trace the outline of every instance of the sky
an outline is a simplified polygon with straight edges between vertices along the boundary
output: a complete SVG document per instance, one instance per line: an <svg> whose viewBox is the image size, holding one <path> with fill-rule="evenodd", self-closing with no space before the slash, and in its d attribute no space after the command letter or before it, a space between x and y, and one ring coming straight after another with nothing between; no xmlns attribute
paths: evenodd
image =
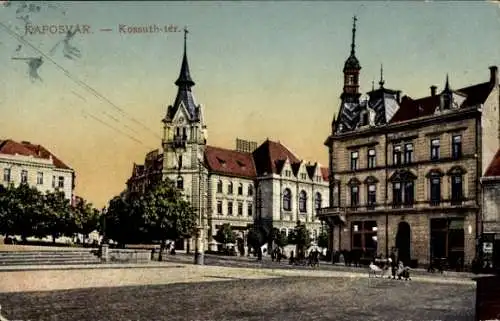
<svg viewBox="0 0 500 321"><path fill-rule="evenodd" d="M458 2L410 1L246 2L40 2L40 10L29 15L32 34L26 34L23 39L49 57L36 71L42 81L30 79L27 61L12 59L39 57L40 53L7 32L2 25L23 36L27 25L15 15L19 2L0 8L0 139L24 140L45 146L76 171L76 193L100 208L125 188L134 162L143 163L146 152L161 147L162 123L168 105L173 103L177 88L174 83L178 76L183 52L183 27L188 27L187 53L192 77L196 84L193 90L197 102L203 105L208 131L208 144L233 149L237 137L262 143L266 138L282 142L302 159L327 165L328 154L324 142L330 131L331 120L338 110L343 82L342 67L350 52L352 17L357 15L356 54L362 66L360 77L361 91L367 93L379 81L381 64L386 88L396 89L413 98L426 97L432 84L442 89L448 73L451 87L457 88L489 80L489 66L500 64L500 3L490 1ZM64 34L40 34L43 25L72 26L88 26L89 33L78 33L67 43L74 48L72 60L64 56ZM178 32L141 33L127 34L120 31L120 26L177 26Z"/></svg>

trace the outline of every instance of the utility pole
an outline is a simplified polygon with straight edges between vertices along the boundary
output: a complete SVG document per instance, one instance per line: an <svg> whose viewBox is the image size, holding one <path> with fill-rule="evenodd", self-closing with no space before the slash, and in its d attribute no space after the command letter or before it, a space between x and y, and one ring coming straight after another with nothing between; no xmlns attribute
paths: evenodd
<svg viewBox="0 0 500 321"><path fill-rule="evenodd" d="M198 172L199 176L198 191L198 217L196 230L195 251L194 263L198 265L204 265L204 237L203 233L204 229L203 214L203 204L202 183L203 177L202 172L203 164L201 160L198 160L198 167L199 171Z"/></svg>

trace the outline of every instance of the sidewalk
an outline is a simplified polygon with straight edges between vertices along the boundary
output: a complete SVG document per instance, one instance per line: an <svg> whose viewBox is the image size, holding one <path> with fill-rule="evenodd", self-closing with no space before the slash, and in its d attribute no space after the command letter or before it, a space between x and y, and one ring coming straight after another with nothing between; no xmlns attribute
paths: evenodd
<svg viewBox="0 0 500 321"><path fill-rule="evenodd" d="M312 268L305 266L288 265L288 260L284 260L280 263L272 262L270 257L264 257L262 262L258 262L255 257L239 256L222 256L211 254L205 254L205 258L210 260L211 265L216 265L224 262L228 264L242 262L253 265L257 268L292 269L302 270ZM423 268L417 268L415 269L411 269L412 276L440 277L463 278L470 279L488 276L491 274L476 274L468 272L444 271L442 274L438 272L432 273ZM320 270L359 273L367 273L369 267L359 267L349 266L339 263L332 264L332 263L324 261L320 261L320 267L314 270ZM167 261L172 262L193 263L193 254L181 253L176 253L176 256L167 255L163 258Z"/></svg>

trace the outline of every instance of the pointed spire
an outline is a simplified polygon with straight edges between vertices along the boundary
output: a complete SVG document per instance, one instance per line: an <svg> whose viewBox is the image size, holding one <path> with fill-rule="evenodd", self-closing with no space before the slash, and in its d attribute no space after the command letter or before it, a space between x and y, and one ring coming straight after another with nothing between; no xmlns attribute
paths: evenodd
<svg viewBox="0 0 500 321"><path fill-rule="evenodd" d="M353 18L352 39L351 50L351 55L355 56L355 42L356 24L357 18L355 15Z"/></svg>
<svg viewBox="0 0 500 321"><path fill-rule="evenodd" d="M372 80L372 91L375 91L374 82L374 80Z"/></svg>
<svg viewBox="0 0 500 321"><path fill-rule="evenodd" d="M447 91L450 91L449 81L449 77L447 72L446 78L445 89L443 90Z"/></svg>
<svg viewBox="0 0 500 321"><path fill-rule="evenodd" d="M184 29L184 53L180 72L179 76L175 83L178 87L185 86L189 88L195 85L194 81L191 79L188 62L187 57L187 35L189 31L188 30L186 26Z"/></svg>
<svg viewBox="0 0 500 321"><path fill-rule="evenodd" d="M383 86L385 82L383 76L383 64L381 64L380 73L380 80L379 82L380 88L383 88Z"/></svg>

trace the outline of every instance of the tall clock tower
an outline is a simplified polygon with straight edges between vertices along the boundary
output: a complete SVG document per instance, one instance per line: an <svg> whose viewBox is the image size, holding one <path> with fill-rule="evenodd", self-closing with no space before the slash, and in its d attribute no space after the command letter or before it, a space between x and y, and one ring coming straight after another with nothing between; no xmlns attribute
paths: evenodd
<svg viewBox="0 0 500 321"><path fill-rule="evenodd" d="M344 80L343 90L341 96L341 104L335 128L337 132L343 132L353 130L359 118L359 99L361 95L359 91L359 76L361 68L359 61L356 56L355 51L355 44L356 26L357 18L353 17L352 39L350 55L345 62L343 70Z"/></svg>
<svg viewBox="0 0 500 321"><path fill-rule="evenodd" d="M206 145L207 133L203 115L203 109L201 105L197 104L192 89L195 84L191 77L188 63L186 46L188 30L184 29L184 52L179 76L175 83L178 89L174 103L168 106L166 116L162 121L164 126L162 145L163 149L163 179L170 179L176 183L177 188L181 190L184 196L197 211L200 225L202 224L202 216L206 207L206 182L207 172L204 166L204 150Z"/></svg>

